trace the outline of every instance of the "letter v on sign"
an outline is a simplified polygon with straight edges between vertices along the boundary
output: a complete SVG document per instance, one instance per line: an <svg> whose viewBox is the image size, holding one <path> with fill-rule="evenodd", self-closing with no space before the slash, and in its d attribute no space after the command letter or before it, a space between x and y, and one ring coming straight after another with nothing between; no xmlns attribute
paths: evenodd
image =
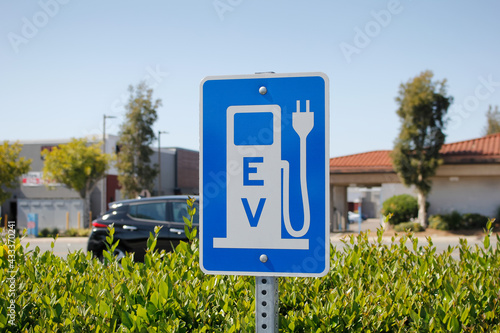
<svg viewBox="0 0 500 333"><path fill-rule="evenodd" d="M252 213L249 203L247 198L241 198L247 216L251 227L257 227L260 218L266 199L267 198L261 198L259 201L255 214Z"/></svg>

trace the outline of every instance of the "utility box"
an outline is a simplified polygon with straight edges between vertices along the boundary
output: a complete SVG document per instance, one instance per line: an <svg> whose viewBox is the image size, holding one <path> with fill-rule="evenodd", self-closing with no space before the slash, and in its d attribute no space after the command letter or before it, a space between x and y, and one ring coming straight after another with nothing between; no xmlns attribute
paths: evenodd
<svg viewBox="0 0 500 333"><path fill-rule="evenodd" d="M27 226L28 236L32 236L37 237L38 235L38 214L34 213L29 213L28 216Z"/></svg>

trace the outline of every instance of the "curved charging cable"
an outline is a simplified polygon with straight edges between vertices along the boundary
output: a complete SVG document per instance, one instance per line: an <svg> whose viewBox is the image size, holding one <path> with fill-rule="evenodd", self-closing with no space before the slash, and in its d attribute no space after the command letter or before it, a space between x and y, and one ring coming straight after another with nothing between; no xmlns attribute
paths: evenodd
<svg viewBox="0 0 500 333"><path fill-rule="evenodd" d="M296 103L297 105L296 112L292 113L292 125L294 129L299 136L300 140L300 181L303 206L304 219L302 228L298 231L292 228L289 212L289 183L290 179L289 172L289 164L287 160L282 160L283 178L283 213L285 226L288 233L293 237L301 237L305 235L309 229L310 225L310 209L307 185L307 176L306 163L307 159L306 152L306 138L314 126L314 113L310 111L310 101L306 99L306 112L300 112L300 102L298 99Z"/></svg>

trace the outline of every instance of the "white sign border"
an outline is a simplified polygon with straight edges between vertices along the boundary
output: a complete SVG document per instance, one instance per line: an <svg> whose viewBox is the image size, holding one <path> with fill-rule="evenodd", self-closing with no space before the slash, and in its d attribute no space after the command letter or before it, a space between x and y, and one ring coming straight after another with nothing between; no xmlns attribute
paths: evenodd
<svg viewBox="0 0 500 333"><path fill-rule="evenodd" d="M216 275L258 276L289 277L323 277L329 272L330 268L330 167L329 163L330 136L330 93L329 78L325 73L321 72L285 73L278 73L264 72L266 73L235 75L207 76L200 82L199 121L199 143L200 147L199 152L199 214L199 264L201 269L205 274ZM325 114L325 213L325 270L319 273L268 272L225 271L215 271L205 269L203 263L203 157L203 89L204 85L207 81L222 80L228 80L270 78L296 78L299 77L320 77L324 80L325 86L325 104L324 108Z"/></svg>

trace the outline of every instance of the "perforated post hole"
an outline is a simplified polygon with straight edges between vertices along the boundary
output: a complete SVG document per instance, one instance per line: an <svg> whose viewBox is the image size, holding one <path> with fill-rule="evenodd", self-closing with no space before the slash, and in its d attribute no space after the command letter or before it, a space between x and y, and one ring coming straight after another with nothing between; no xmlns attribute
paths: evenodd
<svg viewBox="0 0 500 333"><path fill-rule="evenodd" d="M278 283L278 279L275 277L256 277L256 311L255 315L256 321L256 332L278 332L279 326L279 319L278 314L279 306Z"/></svg>

